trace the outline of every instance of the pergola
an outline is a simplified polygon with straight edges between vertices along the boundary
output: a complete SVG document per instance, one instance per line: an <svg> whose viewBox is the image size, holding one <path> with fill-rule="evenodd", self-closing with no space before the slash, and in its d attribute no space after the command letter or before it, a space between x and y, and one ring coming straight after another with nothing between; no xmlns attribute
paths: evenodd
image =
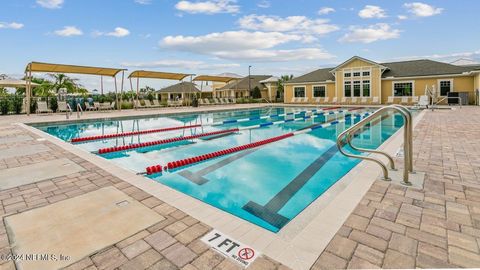
<svg viewBox="0 0 480 270"><path fill-rule="evenodd" d="M36 62L30 62L27 66L25 71L27 84L26 85L27 107L27 114L30 115L30 108L32 92L32 72L57 73L81 74L90 75L105 76L113 77L115 88L116 102L117 108L121 109L121 104L119 103L118 96L117 82L116 75L120 72L122 72L121 90L123 93L123 85L124 73L127 69L110 68L87 66L69 65L63 64L59 64ZM103 90L103 78L101 81Z"/></svg>
<svg viewBox="0 0 480 270"><path fill-rule="evenodd" d="M203 75L199 75L192 80L195 81L200 81L202 82L201 87L203 86L203 82L205 81L218 82L226 83L226 84L234 80L239 80L240 78L235 77L221 76Z"/></svg>
<svg viewBox="0 0 480 270"><path fill-rule="evenodd" d="M132 78L136 78L136 97L137 103L138 105L139 93L139 84L140 78L155 79L176 80L180 81L180 82L184 79L189 76L191 77L195 74L176 73L166 72L154 71L136 70L131 73L128 77L130 81L131 90L133 91L133 89ZM136 109L136 104L135 107Z"/></svg>

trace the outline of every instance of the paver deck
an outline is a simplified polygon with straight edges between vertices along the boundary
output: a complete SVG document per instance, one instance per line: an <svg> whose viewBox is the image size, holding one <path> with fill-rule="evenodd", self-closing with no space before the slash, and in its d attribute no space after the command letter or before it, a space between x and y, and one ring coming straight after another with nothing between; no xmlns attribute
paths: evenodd
<svg viewBox="0 0 480 270"><path fill-rule="evenodd" d="M314 269L351 268L480 267L480 109L476 107L466 107L453 111L440 110L426 113L414 132L414 169L427 172L423 190L416 190L380 181L376 181L312 267ZM0 159L0 171L55 159L68 158L86 170L5 190L0 191L0 213L6 216L71 198L108 186L113 186L163 216L163 220L73 264L68 269L234 269L239 267L210 249L198 240L211 228L170 205L133 186L91 163L47 141L36 141L37 136L21 128L8 126L9 132L15 136L30 136L35 139L20 141L5 140L0 149L11 148L21 145L43 144L51 150L29 155ZM10 254L12 242L3 222L0 226L0 255ZM248 269L283 269L286 267L266 257L261 257ZM15 269L12 261L0 260L0 269ZM57 116L34 116L43 121L63 119ZM0 129L6 127L9 121L5 118L0 117Z"/></svg>

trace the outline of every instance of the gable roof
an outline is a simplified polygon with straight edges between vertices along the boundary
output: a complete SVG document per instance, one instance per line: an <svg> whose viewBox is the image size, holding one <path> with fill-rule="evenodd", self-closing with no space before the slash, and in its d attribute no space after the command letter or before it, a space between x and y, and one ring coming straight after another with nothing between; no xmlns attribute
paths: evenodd
<svg viewBox="0 0 480 270"><path fill-rule="evenodd" d="M181 82L176 84L168 86L157 91L157 92L162 93L170 92L173 93L194 92L201 92L195 84L190 82Z"/></svg>
<svg viewBox="0 0 480 270"><path fill-rule="evenodd" d="M331 73L332 68L322 68L303 75L292 79L286 82L289 83L293 83L314 82L320 82L330 80L334 81L336 79L335 78L332 72Z"/></svg>
<svg viewBox="0 0 480 270"><path fill-rule="evenodd" d="M233 90L237 89L241 90L242 89L249 89L249 76L247 76L243 78L238 80L232 81L228 83L224 86L216 90L228 90L233 89ZM251 75L250 78L250 85L252 90L256 87L260 87L258 88L263 89L265 86L260 83L260 81L265 80L273 76L269 75Z"/></svg>
<svg viewBox="0 0 480 270"><path fill-rule="evenodd" d="M354 60L358 60L366 62L371 64L374 65L380 66L382 68L386 68L383 65L373 61L363 58L359 56L354 56L340 64L331 70L332 73L346 64Z"/></svg>
<svg viewBox="0 0 480 270"><path fill-rule="evenodd" d="M382 78L391 77L405 77L428 76L442 75L455 74L460 74L471 71L473 69L465 67L458 66L446 63L440 62L424 59L420 60L416 60L397 62L383 63L382 65L386 66L388 69L382 74Z"/></svg>

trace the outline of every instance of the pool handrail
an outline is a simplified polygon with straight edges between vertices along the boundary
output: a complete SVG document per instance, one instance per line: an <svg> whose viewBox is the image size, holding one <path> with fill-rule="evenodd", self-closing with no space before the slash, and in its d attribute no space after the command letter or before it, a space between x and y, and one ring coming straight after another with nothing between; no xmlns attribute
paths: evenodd
<svg viewBox="0 0 480 270"><path fill-rule="evenodd" d="M381 167L383 175L383 180L390 181L387 165L379 159L374 157L368 156L358 155L346 152L343 148L344 145L343 140L345 138L346 143L353 149L358 151L382 155L388 158L389 166L393 171L395 168L393 157L385 152L378 150L367 149L356 147L352 145L352 139L356 132L376 118L386 113L386 112L395 111L401 114L404 120L404 163L403 180L402 184L409 186L413 185L409 180L409 172L413 172L413 139L412 135L413 128L412 117L410 112L405 106L395 105L386 106L381 108L344 131L338 135L336 143L340 153L348 157L372 161L376 163Z"/></svg>

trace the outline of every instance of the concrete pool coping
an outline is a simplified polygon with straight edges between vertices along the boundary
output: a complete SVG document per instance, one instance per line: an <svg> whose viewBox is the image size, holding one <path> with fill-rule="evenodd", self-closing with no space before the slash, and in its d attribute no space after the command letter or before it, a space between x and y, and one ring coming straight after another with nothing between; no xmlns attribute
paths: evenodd
<svg viewBox="0 0 480 270"><path fill-rule="evenodd" d="M138 175L131 171L121 168L107 160L83 150L35 128L25 124L18 124L29 131L84 159L93 163L117 177L172 205L213 228L234 237L238 240L255 248L271 258L294 269L309 269L318 257L377 178L380 172L379 168L373 163L362 161L334 185L318 198L289 223L278 233L271 232L173 189ZM403 138L400 129L379 148L394 155L402 143ZM425 114L422 112L414 118L414 127ZM308 107L300 105L294 107ZM234 107L230 109L239 109Z"/></svg>

